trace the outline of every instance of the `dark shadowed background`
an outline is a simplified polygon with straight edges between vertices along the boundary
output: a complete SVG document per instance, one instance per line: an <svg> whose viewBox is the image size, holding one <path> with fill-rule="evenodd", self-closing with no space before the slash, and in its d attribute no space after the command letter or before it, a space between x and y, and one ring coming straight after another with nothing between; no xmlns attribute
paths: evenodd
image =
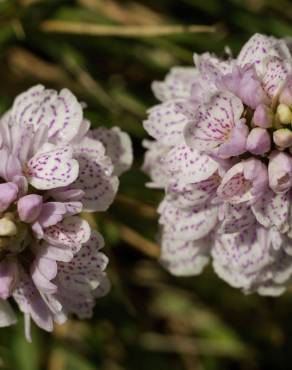
<svg viewBox="0 0 292 370"><path fill-rule="evenodd" d="M172 277L161 268L155 257L159 249L155 243L157 232L157 216L155 210L161 196L160 192L143 187L148 178L140 171L143 155L141 142L146 136L142 126L146 109L156 102L149 86L154 79L163 79L169 68L175 65L192 65L192 53L210 51L222 55L226 44L236 53L244 42L256 31L280 37L292 35L292 6L289 0L147 0L143 1L91 0L0 0L0 108L3 113L10 105L15 95L38 82L57 89L67 87L89 105L85 113L94 125L117 126L130 133L134 143L135 159L134 168L121 178L120 193L110 211L96 217L97 224L108 242L105 251L110 258L110 274L113 286L109 295L97 302L94 317L89 321L80 321L73 319L50 335L33 328L33 344L26 343L23 333L23 321L20 315L18 325L0 331L0 369L25 370L167 370L291 369L292 364L292 291L276 299L254 296L245 296L219 280L209 268L200 277L180 278ZM182 32L160 36L143 37L143 25L149 25L159 33L165 25L197 25L216 26L216 32L190 33L188 28L183 28ZM137 26L128 36L121 37L122 27L117 28L117 36L100 35L100 28L91 25ZM72 22L78 26L73 35Z"/></svg>

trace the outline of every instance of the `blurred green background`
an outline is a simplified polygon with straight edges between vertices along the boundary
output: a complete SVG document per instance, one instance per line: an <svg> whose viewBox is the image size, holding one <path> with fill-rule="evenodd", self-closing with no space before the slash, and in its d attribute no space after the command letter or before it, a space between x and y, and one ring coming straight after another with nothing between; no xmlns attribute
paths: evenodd
<svg viewBox="0 0 292 370"><path fill-rule="evenodd" d="M73 319L50 335L33 328L33 344L26 343L23 333L23 323L21 316L17 326L0 330L0 369L29 370L169 370L290 369L292 361L292 295L289 291L280 298L275 299L244 295L221 282L209 268L200 277L174 278L162 269L156 260L158 247L155 243L157 231L157 219L155 208L162 194L144 187L147 178L140 170L143 157L141 142L146 136L141 123L145 116L145 110L156 102L150 89L151 80L163 78L172 65L192 65L192 52L211 51L223 55L225 45L229 45L235 53L255 31L280 37L292 35L292 6L289 0L165 0L115 0L0 0L0 108L3 113L10 105L15 95L37 82L58 89L66 86L88 105L86 113L94 125L119 126L130 133L134 143L135 163L132 170L122 177L119 197L108 213L98 215L96 221L107 241L105 251L110 257L109 271L113 286L110 294L97 302L94 319L82 322ZM216 32L194 33L185 32L157 37L140 37L140 25L188 25L192 24L216 25ZM137 25L137 35L133 37L87 35L89 25ZM66 32L50 32L43 22L57 20L66 27L67 21L82 23L78 34Z"/></svg>

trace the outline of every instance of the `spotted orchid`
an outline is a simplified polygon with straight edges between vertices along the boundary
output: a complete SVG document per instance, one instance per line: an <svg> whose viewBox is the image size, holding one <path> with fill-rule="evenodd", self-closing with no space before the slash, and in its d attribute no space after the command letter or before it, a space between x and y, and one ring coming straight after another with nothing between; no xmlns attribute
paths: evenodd
<svg viewBox="0 0 292 370"><path fill-rule="evenodd" d="M8 301L14 300L25 317L25 331L27 339L31 339L30 329L31 319L41 328L47 331L52 331L54 322L63 324L71 313L81 318L91 317L96 298L106 294L109 288L109 282L105 270L109 259L100 251L104 244L102 236L90 227L87 221L80 216L81 212L105 211L113 201L119 185L118 176L130 167L132 160L131 143L129 137L118 128L107 129L101 127L90 131L90 122L83 117L83 106L69 90L64 89L59 92L37 85L16 97L12 107L0 120L0 180L0 326L7 326L16 322L16 316Z"/></svg>
<svg viewBox="0 0 292 370"><path fill-rule="evenodd" d="M165 196L158 209L161 234L161 263L174 275L199 275L210 260L217 275L232 286L241 289L246 293L256 292L263 295L278 295L284 292L292 276L292 226L291 222L292 208L292 62L291 52L285 40L256 34L243 47L236 58L230 54L223 60L209 53L194 56L195 68L174 67L163 82L156 82L152 85L154 94L162 102L150 110L143 128L156 140L147 142L144 169L151 177L151 186L165 190Z"/></svg>

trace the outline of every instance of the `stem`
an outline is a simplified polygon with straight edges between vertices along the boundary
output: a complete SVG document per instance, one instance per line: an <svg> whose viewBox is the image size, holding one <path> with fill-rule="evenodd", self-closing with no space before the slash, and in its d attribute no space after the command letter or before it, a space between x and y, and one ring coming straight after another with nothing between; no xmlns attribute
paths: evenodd
<svg viewBox="0 0 292 370"><path fill-rule="evenodd" d="M60 33L75 34L97 36L135 37L149 37L164 36L174 34L197 33L216 33L216 26L198 25L135 25L127 26L119 25L115 26L111 25L101 25L78 22L73 22L54 20L49 20L41 23L41 30L45 32L54 33Z"/></svg>

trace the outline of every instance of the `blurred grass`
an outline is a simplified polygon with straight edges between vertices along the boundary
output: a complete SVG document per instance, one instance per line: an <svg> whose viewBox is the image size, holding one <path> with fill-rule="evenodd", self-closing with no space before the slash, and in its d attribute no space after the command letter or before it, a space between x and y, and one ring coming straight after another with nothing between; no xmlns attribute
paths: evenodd
<svg viewBox="0 0 292 370"><path fill-rule="evenodd" d="M106 215L98 214L97 222L107 241L106 253L110 256L110 272L113 288L108 296L98 301L94 317L91 321L80 322L73 319L62 327L57 327L53 335L40 332L36 327L33 331L33 344L27 344L23 337L23 320L15 327L0 330L0 368L14 370L176 370L289 369L292 358L292 321L289 314L292 309L292 297L290 292L275 300L256 296L245 296L224 284L208 269L202 276L190 278L175 278L166 273L153 258L157 253L156 237L157 219L155 208L161 196L159 192L143 187L148 178L140 171L143 154L141 140L146 136L141 123L145 116L145 110L156 102L149 88L153 79L162 79L172 65L191 65L193 52L211 51L222 55L225 45L229 45L235 53L254 31L280 36L292 36L292 6L289 0L146 0L142 1L94 0L1 0L0 6L0 109L3 113L10 105L14 96L33 84L40 83L59 89L66 86L88 104L86 113L93 125L118 126L130 133L133 140L136 160L133 169L122 177L119 197ZM105 26L136 26L167 25L217 25L216 33L191 33L185 32L156 37L117 37L86 35L86 25ZM78 22L85 26L83 34L70 34L66 32L45 32L44 21Z"/></svg>

